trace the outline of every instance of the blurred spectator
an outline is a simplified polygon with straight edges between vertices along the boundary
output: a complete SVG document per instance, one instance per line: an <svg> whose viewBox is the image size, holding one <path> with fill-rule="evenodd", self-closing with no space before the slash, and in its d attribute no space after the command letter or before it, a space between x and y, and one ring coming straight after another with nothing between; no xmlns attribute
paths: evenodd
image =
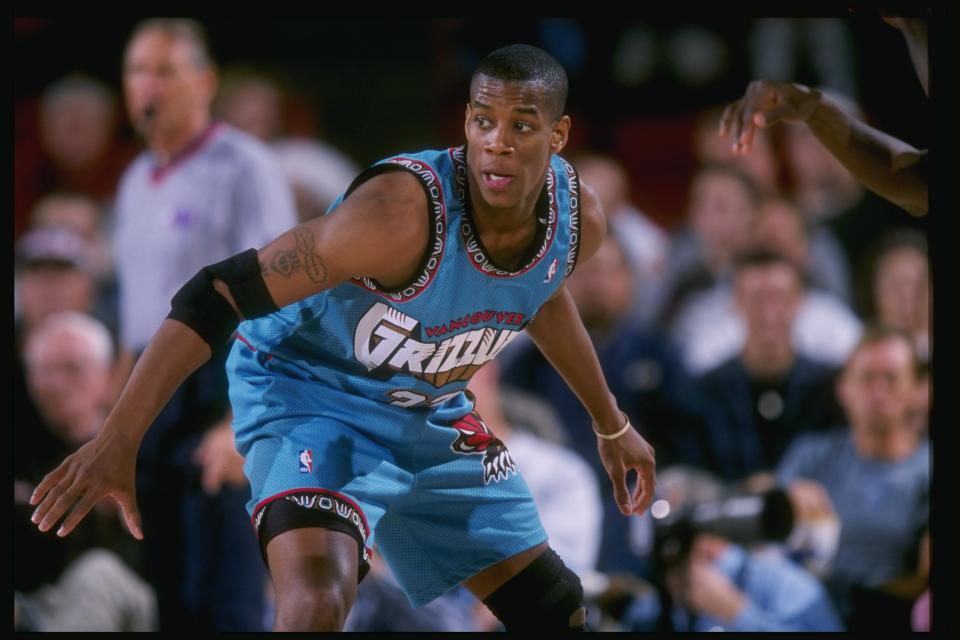
<svg viewBox="0 0 960 640"><path fill-rule="evenodd" d="M74 74L50 84L41 97L39 108L39 131L36 137L21 141L15 148L15 178L14 231L17 237L26 229L28 215L40 197L52 191L69 191L85 194L104 206L113 198L119 176L135 153L134 147L117 137L117 99L109 88L96 79Z"/></svg>
<svg viewBox="0 0 960 640"><path fill-rule="evenodd" d="M93 240L97 235L101 222L101 210L98 204L89 197L83 194L67 192L54 192L45 196L37 202L30 214L30 224L31 228L48 227L66 227L89 240Z"/></svg>
<svg viewBox="0 0 960 640"><path fill-rule="evenodd" d="M39 200L30 215L30 228L42 228L53 227L70 229L84 238L91 244L91 258L90 269L96 277L96 315L107 320L112 333L116 334L117 324L117 283L113 268L113 260L110 244L110 221L103 218L102 209L94 200L82 194L67 192L53 192Z"/></svg>
<svg viewBox="0 0 960 640"><path fill-rule="evenodd" d="M18 611L17 630L44 631L147 631L156 629L156 597L151 588L130 568L137 565L136 550L128 548L115 507L105 504L96 506L93 514L67 540L41 533L29 523L29 494L53 464L98 434L106 414L113 353L112 339L103 324L89 316L71 311L50 314L28 337L25 348L30 395L39 408L40 421L15 420L13 429L15 493L14 500L14 573L15 607Z"/></svg>
<svg viewBox="0 0 960 640"><path fill-rule="evenodd" d="M842 254L837 260L825 259L826 252L821 251L818 256L815 236L811 236L811 232L815 233L794 203L784 197L772 196L762 202L753 232L755 244L778 252L795 264L801 273L806 275L811 286L830 293L848 305L852 303L850 276Z"/></svg>
<svg viewBox="0 0 960 640"><path fill-rule="evenodd" d="M18 324L14 335L27 334L52 312L67 310L89 312L93 309L96 297L95 250L92 243L68 228L54 227L34 230L23 236L17 244L16 304Z"/></svg>
<svg viewBox="0 0 960 640"><path fill-rule="evenodd" d="M271 147L284 174L290 182L293 192L299 221L303 222L324 214L337 197L347 190L353 180L359 173L359 169L355 163L337 149L326 143L303 138L289 138L274 142Z"/></svg>
<svg viewBox="0 0 960 640"><path fill-rule="evenodd" d="M22 237L16 246L15 302L13 388L14 422L34 423L39 420L36 406L26 388L26 375L23 360L23 345L31 333L50 315L64 310L95 314L110 327L116 327L116 317L108 313L109 306L99 304L94 267L94 248L83 237L66 228L43 228L31 231Z"/></svg>
<svg viewBox="0 0 960 640"><path fill-rule="evenodd" d="M727 279L696 295L679 311L670 332L674 341L684 346L684 363L691 375L699 375L721 364L740 350L746 338L746 325L735 304L733 286ZM823 291L804 287L792 331L794 352L829 366L841 366L855 345L861 331L861 322L848 307L835 297ZM783 244L792 244L802 242L800 237ZM766 229L765 225L756 228Z"/></svg>
<svg viewBox="0 0 960 640"><path fill-rule="evenodd" d="M27 392L37 408L36 419L30 420L15 415L15 472L17 477L37 482L50 470L44 467L67 455L63 451L73 451L99 431L108 406L109 378L114 353L113 340L104 325L87 314L75 311L56 311L49 314L31 330L24 343L24 361L27 377Z"/></svg>
<svg viewBox="0 0 960 640"><path fill-rule="evenodd" d="M694 294L709 289L728 274L735 256L746 249L759 202L759 192L747 174L732 165L712 164L699 169L691 181L687 218L687 227L676 234L671 243L666 271L653 297L656 317L661 327L669 329L679 311Z"/></svg>
<svg viewBox="0 0 960 640"><path fill-rule="evenodd" d="M293 191L299 221L303 222L324 214L336 198L347 189L360 169L350 158L328 143L305 137L284 137L288 134L284 119L284 95L280 83L266 73L247 68L237 67L225 72L216 103L216 112L226 122L271 145L283 172L289 181Z"/></svg>
<svg viewBox="0 0 960 640"><path fill-rule="evenodd" d="M896 230L883 237L873 249L871 287L870 315L877 323L901 330L913 337L918 355L923 363L929 363L931 353L930 330L931 293L930 267L925 234L912 230Z"/></svg>
<svg viewBox="0 0 960 640"><path fill-rule="evenodd" d="M723 112L723 105L704 110L697 118L693 135L693 152L699 166L706 166L716 164L731 164L750 177L753 183L762 195L769 195L777 192L780 175L780 162L770 134L764 130L758 131L754 139L754 146L750 154L740 155L733 153L728 142L717 135L717 126Z"/></svg>
<svg viewBox="0 0 960 640"><path fill-rule="evenodd" d="M930 369L931 351L931 291L930 266L925 235L913 229L899 229L884 236L872 249L869 263L871 278L864 284L870 287L869 300L866 305L870 317L879 324L901 330L913 337L920 363L916 390L909 414L909 422L919 434L930 435L928 420L932 394Z"/></svg>
<svg viewBox="0 0 960 640"><path fill-rule="evenodd" d="M801 272L789 261L777 254L760 250L746 254L739 260L734 279L734 297L736 306L744 321L746 337L739 353L697 380L707 467L725 482L739 481L756 472L775 468L790 443L802 432L838 425L843 416L833 400L834 369L797 353L793 345L792 332L804 294Z"/></svg>
<svg viewBox="0 0 960 640"><path fill-rule="evenodd" d="M671 614L675 631L842 631L844 627L827 594L814 576L794 564L774 547L751 552L718 536L700 534L695 539L688 561L669 572L667 580L675 606Z"/></svg>
<svg viewBox="0 0 960 640"><path fill-rule="evenodd" d="M791 199L797 203L809 225L813 260L838 278L848 279L862 277L863 262L871 246L892 227L907 224L922 228L925 223L921 220L909 218L893 205L865 189L853 174L838 161L807 127L793 124L780 127L786 163L790 173ZM863 117L856 104L838 95L831 96L857 117ZM847 290L844 300L853 302Z"/></svg>
<svg viewBox="0 0 960 640"><path fill-rule="evenodd" d="M912 428L907 417L916 385L917 358L911 339L895 329L868 328L847 364L838 383L838 394L851 428L802 436L792 445L776 471L779 483L789 488L800 520L835 510L841 522L840 540L827 582L838 608L852 630L865 629L908 630L910 607L926 586L929 563L924 555L923 542L929 526L930 452L929 442Z"/></svg>
<svg viewBox="0 0 960 640"><path fill-rule="evenodd" d="M652 300L653 284L659 280L665 268L669 238L666 232L630 202L630 188L629 179L623 166L612 157L597 155L582 155L573 160L583 181L592 187L601 201L610 229L620 237L633 272L634 290L634 309L630 312L644 322L652 322Z"/></svg>
<svg viewBox="0 0 960 640"><path fill-rule="evenodd" d="M863 198L864 188L856 178L820 141L809 127L793 123L788 123L779 127L785 154L786 164L789 171L793 197L810 222L822 222L840 215L857 204ZM854 117L863 118L863 114L859 106L845 95L827 91L828 95Z"/></svg>
<svg viewBox="0 0 960 640"><path fill-rule="evenodd" d="M578 266L567 284L581 318L592 340L611 391L634 425L656 449L658 465L662 466L697 455L684 431L685 405L689 398L689 386L674 348L661 336L650 329L638 327L629 314L633 300L632 273L616 233L610 233L592 259ZM598 477L605 473L597 456L588 455L596 446L590 418L576 397L531 341L518 341L504 354L503 379L505 384L531 392L548 402L560 415L572 449L590 463ZM604 509L603 531L598 570L646 571L646 560L631 547L631 527L634 519L625 519L617 508L611 483L601 482L601 503Z"/></svg>
<svg viewBox="0 0 960 640"><path fill-rule="evenodd" d="M282 93L277 83L265 74L249 68L234 67L224 71L219 86L219 90L214 106L215 113L225 122L265 142L269 142L283 135L284 131L282 116Z"/></svg>
<svg viewBox="0 0 960 640"><path fill-rule="evenodd" d="M260 247L296 223L290 190L267 146L227 124L213 122L210 112L218 81L201 26L185 19L151 19L135 26L124 55L124 91L130 120L149 146L125 171L117 196L114 248L120 292L122 358L115 391L123 386L137 357L169 312L171 297L199 268L253 247ZM251 498L233 442L224 361L230 345L226 345L180 387L161 412L141 444L137 465L137 499L142 515L145 567L159 595L160 630L184 629L251 631L264 629L264 563L244 505Z"/></svg>

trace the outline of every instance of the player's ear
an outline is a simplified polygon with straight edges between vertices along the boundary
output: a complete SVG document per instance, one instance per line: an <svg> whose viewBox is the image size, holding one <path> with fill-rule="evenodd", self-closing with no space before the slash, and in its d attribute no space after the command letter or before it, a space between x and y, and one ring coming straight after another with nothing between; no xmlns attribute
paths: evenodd
<svg viewBox="0 0 960 640"><path fill-rule="evenodd" d="M564 115L554 123L550 139L551 152L555 154L560 152L566 145L568 141L571 122L570 116Z"/></svg>
<svg viewBox="0 0 960 640"><path fill-rule="evenodd" d="M202 71L200 77L200 82L202 86L203 99L207 105L211 104L216 96L219 85L219 74L216 68L211 65Z"/></svg>

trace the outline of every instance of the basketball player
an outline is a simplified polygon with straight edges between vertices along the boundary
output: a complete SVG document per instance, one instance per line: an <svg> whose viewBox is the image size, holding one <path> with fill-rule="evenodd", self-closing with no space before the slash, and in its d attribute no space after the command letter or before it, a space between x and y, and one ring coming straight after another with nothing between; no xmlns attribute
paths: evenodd
<svg viewBox="0 0 960 640"><path fill-rule="evenodd" d="M469 376L525 330L581 399L593 419L600 454L623 515L642 514L654 494L654 452L617 407L564 282L576 266L598 250L606 231L599 199L558 154L567 142L571 121L564 113L568 81L562 67L546 53L528 45L512 45L489 54L473 74L465 121L466 146L389 157L361 173L325 217L300 224L258 251L252 249L202 270L174 296L171 311L140 360L99 438L67 459L40 483L30 502L39 505L32 519L45 532L66 516L57 534L66 536L97 501L108 495L120 503L132 535L142 538L133 491L136 449L154 415L185 377L208 358L212 348L238 333L227 364L237 449L243 454L253 496L248 508L277 590L276 630L341 630L376 543L414 606L423 605L461 582L486 604L508 629L587 630L581 582L549 547L528 490L505 446L484 424L472 397L464 392ZM627 480L630 470L638 472L636 486Z"/></svg>

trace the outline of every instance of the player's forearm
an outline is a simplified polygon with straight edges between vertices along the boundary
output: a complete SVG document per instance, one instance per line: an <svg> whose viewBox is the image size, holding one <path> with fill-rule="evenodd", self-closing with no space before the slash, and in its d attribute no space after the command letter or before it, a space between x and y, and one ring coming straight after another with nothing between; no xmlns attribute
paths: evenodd
<svg viewBox="0 0 960 640"><path fill-rule="evenodd" d="M576 394L596 423L598 432L614 433L623 426L623 420L613 395L608 388L593 346L578 314L571 296L564 290L561 295L556 296L542 306L534 321L525 329L542 353L563 378L572 391Z"/></svg>
<svg viewBox="0 0 960 640"><path fill-rule="evenodd" d="M913 215L924 215L928 210L926 178L922 170L921 161L925 152L916 149L904 142L853 118L826 96L821 96L820 102L806 121L810 129L835 157L869 189L900 206Z"/></svg>
<svg viewBox="0 0 960 640"><path fill-rule="evenodd" d="M110 406L115 405L128 381L136 362L136 358L133 352L126 348L121 348L111 376L111 387Z"/></svg>
<svg viewBox="0 0 960 640"><path fill-rule="evenodd" d="M209 346L190 328L176 320L165 319L137 362L124 389L104 425L102 435L106 437L120 437L137 449L149 427L176 390L188 376L208 360L211 354Z"/></svg>

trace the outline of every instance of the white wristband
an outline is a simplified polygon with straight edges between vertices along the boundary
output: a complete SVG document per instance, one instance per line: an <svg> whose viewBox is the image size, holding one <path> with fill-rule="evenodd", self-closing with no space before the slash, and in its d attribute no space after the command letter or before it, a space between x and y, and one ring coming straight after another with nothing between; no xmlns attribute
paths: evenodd
<svg viewBox="0 0 960 640"><path fill-rule="evenodd" d="M631 427L631 423L625 413L621 412L625 419L626 423L623 428L619 431L613 434L603 434L593 429L596 436L602 439L609 440L613 440L618 438L625 434Z"/></svg>

